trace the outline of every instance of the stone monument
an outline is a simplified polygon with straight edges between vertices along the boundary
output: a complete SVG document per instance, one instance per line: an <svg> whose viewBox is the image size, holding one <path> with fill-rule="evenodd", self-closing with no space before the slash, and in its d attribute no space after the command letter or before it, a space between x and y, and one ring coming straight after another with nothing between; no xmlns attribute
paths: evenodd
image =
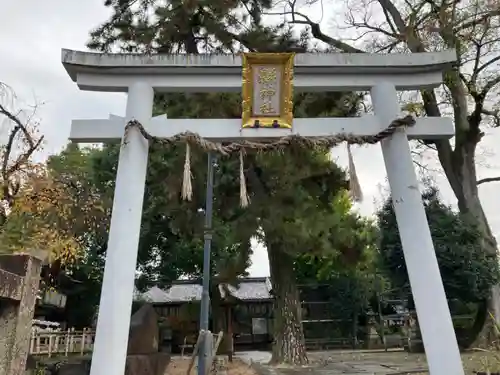
<svg viewBox="0 0 500 375"><path fill-rule="evenodd" d="M39 288L41 268L43 260L33 256L22 254L17 255L0 255L0 375L21 375L25 372L27 357L29 353L29 347L36 300Z"/></svg>
<svg viewBox="0 0 500 375"><path fill-rule="evenodd" d="M170 353L159 353L159 325L158 316L151 304L145 304L132 316L130 325L126 364L125 375L164 375L170 359Z"/></svg>

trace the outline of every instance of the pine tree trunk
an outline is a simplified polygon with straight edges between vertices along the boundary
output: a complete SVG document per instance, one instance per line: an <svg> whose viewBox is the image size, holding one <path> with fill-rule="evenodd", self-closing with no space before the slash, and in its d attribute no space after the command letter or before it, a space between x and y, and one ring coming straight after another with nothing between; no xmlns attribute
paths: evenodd
<svg viewBox="0 0 500 375"><path fill-rule="evenodd" d="M293 257L288 254L279 247L279 245L269 244L267 245L274 299L273 323L274 337L271 364L306 365L308 361L305 345L305 341L301 319L301 306L298 289L295 280L293 265Z"/></svg>
<svg viewBox="0 0 500 375"><path fill-rule="evenodd" d="M222 331L225 337L227 332L226 331L226 320L225 307L223 303L217 283L213 282L210 288L210 297L211 319L212 324L211 327L212 333L215 335Z"/></svg>
<svg viewBox="0 0 500 375"><path fill-rule="evenodd" d="M226 313L227 321L226 349L228 353L228 360L229 362L233 362L234 345L233 336L233 323L232 310L232 306L229 306Z"/></svg>

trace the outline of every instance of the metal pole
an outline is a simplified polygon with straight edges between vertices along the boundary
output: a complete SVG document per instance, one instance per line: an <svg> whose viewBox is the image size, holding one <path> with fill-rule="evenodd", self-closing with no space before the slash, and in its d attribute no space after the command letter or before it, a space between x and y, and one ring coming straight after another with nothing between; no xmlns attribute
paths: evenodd
<svg viewBox="0 0 500 375"><path fill-rule="evenodd" d="M204 241L203 272L203 285L200 316L200 330L208 331L209 327L209 320L210 298L209 292L210 280L210 258L211 252L212 230L213 195L214 166L215 162L215 156L209 151L208 156L207 174L206 195L205 224ZM202 338L200 343L198 361L198 375L206 375L206 370L207 348L205 342L206 336Z"/></svg>

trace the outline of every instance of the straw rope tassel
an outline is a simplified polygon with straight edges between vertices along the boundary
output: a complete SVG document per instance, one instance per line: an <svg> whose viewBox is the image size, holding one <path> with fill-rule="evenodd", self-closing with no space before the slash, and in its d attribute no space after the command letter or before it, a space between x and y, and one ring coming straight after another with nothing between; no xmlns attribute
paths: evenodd
<svg viewBox="0 0 500 375"><path fill-rule="evenodd" d="M357 175L354 162L353 157L351 150L350 143L347 143L348 163L349 183L349 187L350 195L353 200L357 202L361 202L363 200L363 196L359 181Z"/></svg>
<svg viewBox="0 0 500 375"><path fill-rule="evenodd" d="M192 177L190 165L190 145L187 141L186 144L186 151L183 176L182 189L181 196L183 200L191 201L192 197L192 184L191 179Z"/></svg>
<svg viewBox="0 0 500 375"><path fill-rule="evenodd" d="M240 164L240 203L241 207L245 208L248 207L250 200L248 195L247 190L244 172L243 154L243 150L241 148L239 152Z"/></svg>

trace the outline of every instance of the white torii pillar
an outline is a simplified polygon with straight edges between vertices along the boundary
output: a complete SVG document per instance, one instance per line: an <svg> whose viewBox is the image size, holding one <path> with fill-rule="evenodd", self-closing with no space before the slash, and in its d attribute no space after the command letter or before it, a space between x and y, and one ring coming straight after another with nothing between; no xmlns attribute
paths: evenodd
<svg viewBox="0 0 500 375"><path fill-rule="evenodd" d="M137 129L131 129L127 138L127 145L120 150L109 235L97 326L97 333L95 338L91 368L91 374L117 374L123 375L125 370L125 364L130 322L138 249L148 157L149 143L142 136ZM131 84L128 90L128 96L126 110L126 120L134 119L147 124L151 121L154 93L153 88L147 83L138 81Z"/></svg>
<svg viewBox="0 0 500 375"><path fill-rule="evenodd" d="M428 363L431 374L464 374L459 350L439 268L416 174L414 169L412 156L407 136L404 131L397 131L393 136L381 141L381 146L391 191L394 208L408 273ZM381 83L372 88L371 95L375 113L382 121L391 121L398 117L400 111L396 89L393 85L386 83Z"/></svg>
<svg viewBox="0 0 500 375"><path fill-rule="evenodd" d="M232 91L241 90L241 59L234 56L146 56L115 54L105 55L63 50L63 64L71 77L83 90L128 92L126 119L114 116L104 120L73 120L70 139L76 142L116 142L122 139L126 122L131 119L139 120L149 133L157 137L169 137L188 130L210 140L268 139L291 134L313 137L327 136L342 133L357 135L371 135L386 128L393 119L400 118L396 90L409 90L435 87L441 83L443 71L449 68L456 59L455 51L405 55L325 54L305 54L296 56L294 86L296 90L310 91L353 91L370 90L376 116L364 116L360 118L336 118L294 119L293 129L240 129L241 121L228 119L196 119L190 120L159 118L151 119L153 90L185 92ZM422 118L417 120L416 125L406 130L401 129L381 143L406 262L431 375L453 374L464 375L461 359L411 156L408 139L426 139L451 138L455 134L450 118ZM133 129L120 153L97 331L92 363L91 375L124 375L132 299L148 152L147 144L138 132Z"/></svg>
<svg viewBox="0 0 500 375"><path fill-rule="evenodd" d="M91 374L104 374L109 369L120 374L124 373L130 322L130 313L125 313L131 311L134 286L143 203L148 158L149 144L136 129L130 129L127 138L127 147L123 147L120 151L108 242L108 248L101 294L96 338L94 343ZM154 92L151 86L139 81L130 86L128 93L126 112L126 118L110 115L108 123L118 122L124 124L130 120L134 119L146 124L158 122L167 119L164 115L151 118Z"/></svg>

